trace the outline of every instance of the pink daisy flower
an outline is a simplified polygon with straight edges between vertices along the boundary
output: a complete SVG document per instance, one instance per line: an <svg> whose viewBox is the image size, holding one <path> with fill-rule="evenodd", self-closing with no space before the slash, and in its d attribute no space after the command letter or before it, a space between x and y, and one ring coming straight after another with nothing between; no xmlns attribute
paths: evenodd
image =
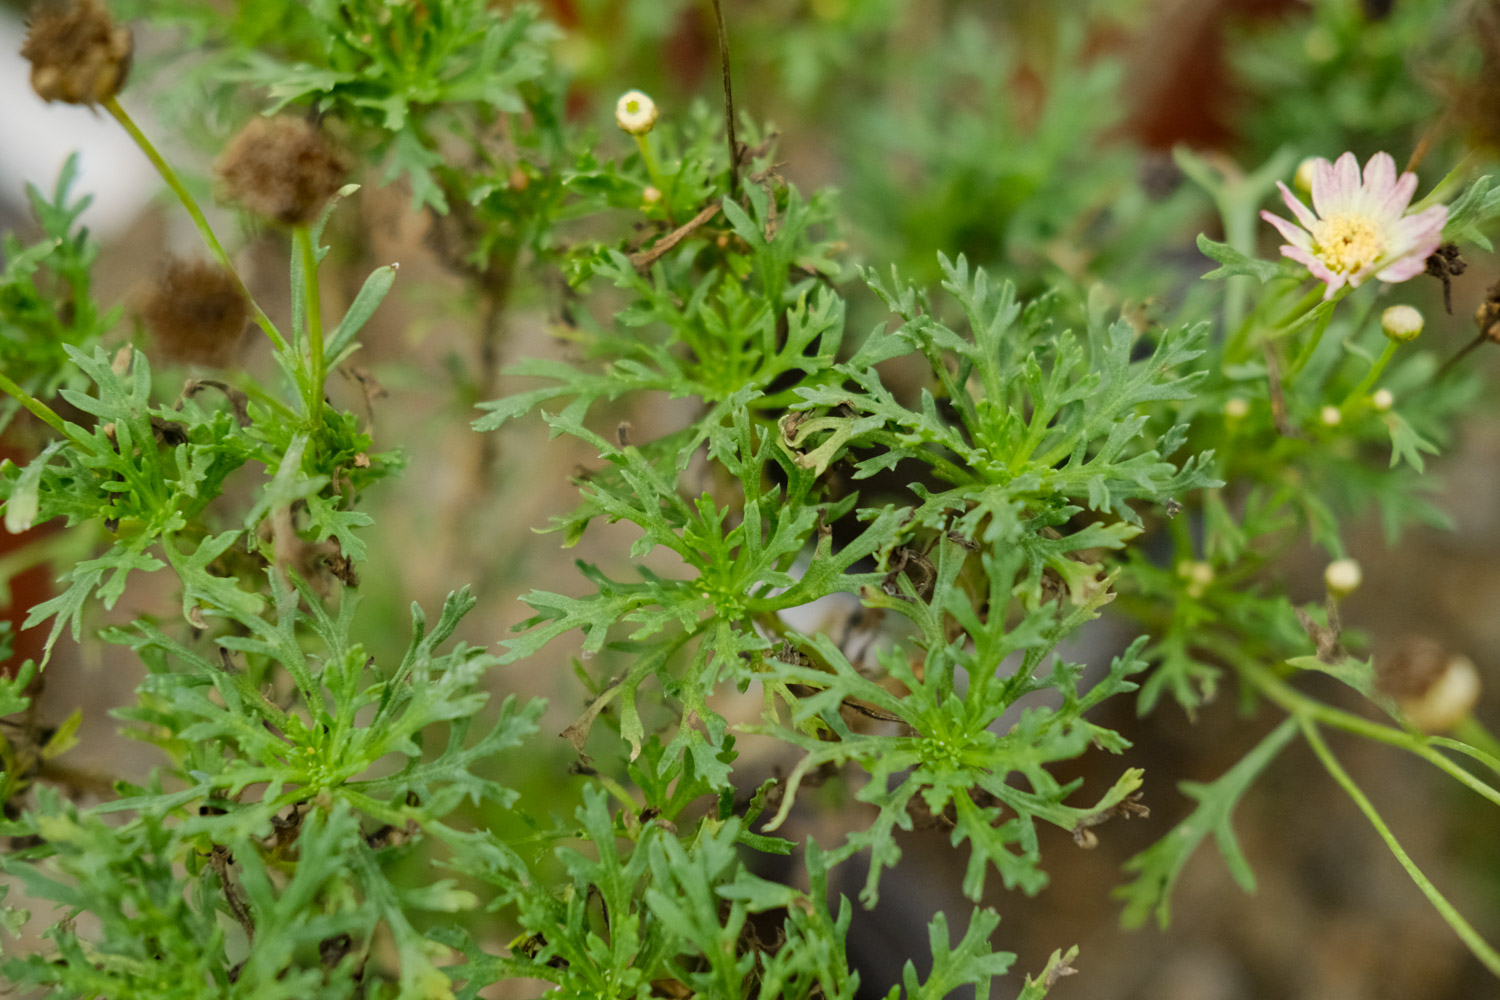
<svg viewBox="0 0 1500 1000"><path fill-rule="evenodd" d="M1283 255L1305 265L1313 276L1327 284L1326 301L1346 284L1356 288L1371 276L1385 283L1398 283L1424 272L1426 259L1438 248L1447 218L1447 206L1435 205L1413 215L1406 214L1418 182L1415 174L1406 172L1397 177L1393 157L1381 151L1370 158L1361 177L1357 159L1348 151L1333 163L1321 158L1313 162L1311 190L1312 211L1282 183L1277 184L1298 225L1265 210L1260 214L1290 242L1280 248Z"/></svg>

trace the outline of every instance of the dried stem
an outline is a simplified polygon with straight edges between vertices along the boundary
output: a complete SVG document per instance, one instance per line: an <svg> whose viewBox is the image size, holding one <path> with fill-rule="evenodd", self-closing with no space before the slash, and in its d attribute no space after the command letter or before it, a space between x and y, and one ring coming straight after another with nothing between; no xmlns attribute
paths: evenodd
<svg viewBox="0 0 1500 1000"><path fill-rule="evenodd" d="M721 60L722 74L725 99L725 110L726 132L729 155L729 195L736 198L738 191L739 150L736 137L734 108L731 83L729 45L726 24L723 14L720 0L713 0L713 7L716 19L718 43Z"/></svg>

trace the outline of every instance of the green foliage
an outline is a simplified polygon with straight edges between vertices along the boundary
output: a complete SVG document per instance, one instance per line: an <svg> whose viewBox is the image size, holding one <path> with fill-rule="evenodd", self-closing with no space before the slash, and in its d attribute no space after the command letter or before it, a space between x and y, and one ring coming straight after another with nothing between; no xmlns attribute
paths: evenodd
<svg viewBox="0 0 1500 1000"><path fill-rule="evenodd" d="M79 222L80 215L92 201L92 196L74 197L72 191L78 172L78 160L75 154L66 161L50 198L29 184L26 195L41 231L35 243L26 246L12 233L5 233L0 248L5 270L0 275L0 371L30 395L48 398L63 388L77 389L84 379L68 361L67 348L89 350L119 321L121 309L100 309L92 294L92 268L100 249ZM0 431L10 424L20 408L17 399L7 395L0 403Z"/></svg>
<svg viewBox="0 0 1500 1000"><path fill-rule="evenodd" d="M1296 734L1295 720L1285 720L1224 775L1212 783L1183 782L1178 788L1198 804L1191 814L1162 839L1127 862L1124 870L1135 875L1135 881L1116 890L1115 895L1127 903L1121 919L1129 927L1140 927L1154 910L1160 926L1166 927L1170 916L1170 894L1185 863L1205 837L1212 833L1234 879L1247 892L1254 892L1256 882L1231 826L1232 813L1250 785Z"/></svg>
<svg viewBox="0 0 1500 1000"><path fill-rule="evenodd" d="M574 578L521 581L532 614L495 651L457 638L495 631L468 586L450 593L434 623L413 603L409 638L391 637L410 559L378 487L404 465L366 408L329 402L331 371L378 395L357 361L399 271L372 261L364 199L347 199L289 235L290 335L252 307L276 363L185 380L125 342L98 288L71 159L49 198L31 190L36 242L5 236L0 292L1 425L24 430L0 477L7 533L55 522L62 533L0 563L0 574L55 559L61 586L26 612L54 661L73 641L109 643L145 669L133 701L113 709L126 734L159 750L159 766L82 789L56 758L89 734L78 712L48 726L32 697L39 664L0 678L0 834L15 839L0 863L0 934L45 943L3 959L6 980L64 997L477 997L499 984L541 980L562 997L846 998L862 989L844 949L853 918L902 868L903 833L938 828L966 852L967 923L941 912L929 923L925 977L912 956L889 998L987 997L1016 957L997 948L996 892L1047 887L1046 825L1087 845L1146 808L1131 729L1098 713L1131 691L1139 711L1195 711L1232 678L1250 708L1289 716L1215 781L1181 783L1193 811L1127 865L1124 922L1167 921L1171 894L1190 856L1211 834L1237 882L1255 886L1231 822L1256 780L1299 732L1348 790L1317 729L1333 726L1417 755L1496 803L1482 727L1442 740L1408 730L1332 600L1321 614L1294 609L1287 551L1345 553L1348 524L1370 511L1389 532L1439 522L1430 461L1482 389L1478 376L1419 344L1388 348L1370 286L1328 298L1298 263L1258 252L1255 215L1300 153L1414 133L1432 101L1409 87L1403 31L1434 52L1452 25L1434 3L1403 3L1388 24L1364 25L1349 4L1319 4L1264 36L1304 39L1286 74L1271 80L1259 48L1238 57L1264 100L1244 126L1258 169L1179 151L1180 189L1147 180L1168 166L1118 133L1124 61L1089 40L1134 22L1125 8L1086 24L1090 3L960 12L905 31L919 4L821 4L790 22L773 8L731 12L739 78L786 80L799 160L811 130L858 159L844 167L847 196L787 182L775 131L741 108L732 149L717 105L672 93L672 59L637 51L707 11L685 3L562 5L565 24L477 0L170 3L130 5L183 42L171 121L208 143L255 113L309 114L425 216L428 244L455 283L443 320L474 314L476 367L448 387L513 449L541 449L544 432L586 451L576 505L551 519L563 545L594 545ZM566 779L538 699L490 696L572 655L588 698L562 735L577 753ZM1429 198L1451 204L1446 238L1487 248L1500 204L1490 178L1455 170ZM1292 685L1309 672L1332 673L1391 714L1375 722L1322 703ZM647 135L624 137L609 125L615 93L656 83L663 116ZM501 363L507 318L519 306L567 347ZM792 818L815 809L814 783L830 782L859 807L815 840ZM1074 653L1105 609L1139 637L1108 652ZM868 873L857 903L831 894L833 869L867 850ZM1018 985L1020 1000L1039 1000L1072 967L1073 947ZM1497 956L1397 852L1481 962ZM740 755L767 742L797 757L771 778ZM232 265L182 182L167 177L220 264ZM1096 750L1105 781L1058 776ZM841 600L860 609L847 622L817 622L813 610ZM628 551L601 551L600 521L624 527ZM172 577L178 613L137 583ZM320 294L337 286L348 308L325 324ZM786 884L761 875L766 854L794 869ZM1438 140L1429 156L1451 167L1460 151ZM628 419L675 399L640 432ZM417 520L438 520L437 499L421 497Z"/></svg>

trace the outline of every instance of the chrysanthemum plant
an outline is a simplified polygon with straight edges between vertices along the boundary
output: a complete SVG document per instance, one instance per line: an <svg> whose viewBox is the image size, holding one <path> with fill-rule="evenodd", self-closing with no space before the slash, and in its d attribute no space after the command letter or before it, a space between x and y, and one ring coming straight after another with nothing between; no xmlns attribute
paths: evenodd
<svg viewBox="0 0 1500 1000"><path fill-rule="evenodd" d="M500 17L485 2L248 4L233 22L190 2L157 16L201 42L192 79L245 82L267 112L219 161L227 196L283 225L291 266L291 314L275 320L254 301L185 184L117 100L130 47L93 0L37 20L27 51L52 96L104 106L142 146L201 232L216 288L259 327L281 375L261 382L242 370L184 378L163 331L138 350L91 291L94 259L71 164L52 195L30 192L42 236L28 246L8 236L0 285L0 376L11 433L33 456L0 466L6 531L62 519L67 531L22 551L59 559L57 596L30 609L24 627L46 630L44 661L72 640L122 646L145 668L136 701L115 714L164 756L150 775L116 775L106 794L53 763L84 731L37 716L34 661L0 682L5 980L65 997L477 997L494 983L543 983L567 997L854 998L860 981L844 955L853 902L829 896L830 871L867 851L864 907L902 860L896 832L937 823L966 854L970 913L933 919L929 946L889 995L940 998L968 984L982 997L1012 964L989 895L1046 888L1038 828L1060 827L1084 845L1173 795L1132 764L1130 738L1089 718L1106 698L1198 708L1227 675L1286 718L1219 780L1182 787L1197 809L1127 866L1124 922L1162 919L1183 864L1210 833L1240 884L1255 885L1231 826L1235 805L1289 742L1304 739L1473 953L1499 976L1500 958L1421 872L1332 753L1324 734L1339 729L1417 756L1499 806L1500 750L1443 672L1416 686L1390 683L1340 630L1338 602L1361 578L1345 556L1340 519L1375 504L1391 527L1429 519L1424 462L1477 385L1411 344L1421 316L1375 311L1424 270L1444 267L1500 213L1500 191L1456 173L1413 207L1418 180L1384 153L1311 162L1309 208L1283 184L1288 158L1246 176L1183 153L1178 164L1219 206L1228 242L1199 239L1220 278L1162 322L1120 315L1106 273L1022 301L1009 278L1038 276L942 256L940 290L845 262L829 193L799 194L746 119L737 146L713 113L664 112L637 90L618 100L619 143L567 112L567 84L548 47L560 32L524 8ZM384 537L366 505L402 456L323 391L398 276L376 268L340 317L319 300L326 222L345 207L342 144L409 188L441 255L483 304L475 338L490 358L514 289L559 295L572 355L517 362L513 390L483 403L474 429L577 438L597 457L553 527L572 546L599 520L633 525L630 573L582 563L568 594L531 590L532 615L494 649L451 641L476 598L459 586L431 621L416 605L404 650L354 632L361 566ZM532 777L542 702L504 696L519 664L556 662L578 652L577 780L563 790ZM1324 609L1295 608L1275 581L1281 554L1308 539L1332 556ZM174 575L181 606L101 630L97 615L163 568ZM1141 637L1092 665L1062 653L1110 605ZM844 783L859 804L833 833L807 834L810 778ZM662 393L694 403L680 424L646 440L617 416ZM858 599L862 623L837 636L809 630L798 610L839 594ZM1255 215L1276 182L1295 221L1264 213L1286 242L1280 262L1258 257ZM1368 700L1364 713L1311 698L1297 683L1307 670L1333 674ZM757 786L736 763L746 736L777 744L786 767ZM1113 754L1102 787L1058 780L1049 766L1091 754ZM1070 969L1071 948L1008 992L1036 1000ZM757 854L797 854L804 874L786 885L758 875ZM849 330L850 309L881 313L873 330ZM263 471L258 488L225 488L245 467ZM467 390L495 395L484 368Z"/></svg>

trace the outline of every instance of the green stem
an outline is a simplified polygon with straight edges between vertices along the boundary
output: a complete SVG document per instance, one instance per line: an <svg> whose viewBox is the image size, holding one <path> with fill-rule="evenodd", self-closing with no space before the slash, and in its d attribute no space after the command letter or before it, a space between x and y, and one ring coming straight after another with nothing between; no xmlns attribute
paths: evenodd
<svg viewBox="0 0 1500 1000"><path fill-rule="evenodd" d="M1223 357L1225 365L1243 363L1250 355L1250 335L1263 327L1259 321L1265 318L1262 314L1271 311L1282 297L1273 300L1268 295L1234 331L1225 348ZM1309 291L1299 299L1295 306L1279 319L1271 322L1269 340L1285 335L1295 328L1292 323L1303 321L1317 306L1323 295L1323 287L1319 285Z"/></svg>
<svg viewBox="0 0 1500 1000"><path fill-rule="evenodd" d="M1291 380L1308 364L1320 345L1331 322L1333 311L1330 309L1325 311L1318 321L1314 331L1292 364L1287 375L1287 381ZM1293 325L1299 325L1307 319L1305 315Z"/></svg>
<svg viewBox="0 0 1500 1000"><path fill-rule="evenodd" d="M102 102L107 111L116 119L151 162L184 207L215 260L230 274L253 311L255 321L267 335L278 350L285 350L285 341L266 315L255 302L211 228L198 204L174 170L113 96Z"/></svg>
<svg viewBox="0 0 1500 1000"><path fill-rule="evenodd" d="M1500 954L1484 940L1413 862L1372 804L1335 758L1311 719L1301 716L1300 721L1305 737L1325 768L1365 815L1405 871L1469 949L1493 975L1500 976Z"/></svg>
<svg viewBox="0 0 1500 1000"><path fill-rule="evenodd" d="M1324 704L1303 694L1258 665L1241 662L1237 667L1268 698L1292 714L1410 752L1438 768L1496 805L1500 805L1500 791L1471 774L1431 747L1427 737L1378 723Z"/></svg>
<svg viewBox="0 0 1500 1000"><path fill-rule="evenodd" d="M309 363L308 416L312 419L317 413L321 403L325 378L324 338L321 317L321 308L316 255L309 226L299 225L293 229L302 265L306 303L305 309L309 351Z"/></svg>
<svg viewBox="0 0 1500 1000"><path fill-rule="evenodd" d="M1225 196L1218 199L1227 244L1247 257L1255 257L1255 202L1247 198L1242 184L1234 184L1226 187ZM1244 323L1247 303L1253 279L1245 275L1229 278L1226 283L1224 311L1226 330L1238 331Z"/></svg>
<svg viewBox="0 0 1500 1000"><path fill-rule="evenodd" d="M35 398L7 376L0 372L0 389L15 399L26 409L49 426L91 454L95 452L92 443L71 433L66 424L58 414L45 404Z"/></svg>
<svg viewBox="0 0 1500 1000"><path fill-rule="evenodd" d="M660 167L649 137L649 133L633 135L652 183L662 193L664 200L668 194L666 185L662 178Z"/></svg>
<svg viewBox="0 0 1500 1000"><path fill-rule="evenodd" d="M1475 759L1489 758L1485 763L1493 769L1500 771L1500 741L1471 713L1458 722L1453 731L1458 740L1452 742L1462 741L1468 748L1467 752L1473 757L1476 753L1483 756Z"/></svg>
<svg viewBox="0 0 1500 1000"><path fill-rule="evenodd" d="M1399 343L1392 339L1388 339L1386 345L1378 359L1374 363L1363 379L1350 391L1341 404L1341 409L1346 407L1355 400L1365 395L1378 379L1399 347Z"/></svg>

